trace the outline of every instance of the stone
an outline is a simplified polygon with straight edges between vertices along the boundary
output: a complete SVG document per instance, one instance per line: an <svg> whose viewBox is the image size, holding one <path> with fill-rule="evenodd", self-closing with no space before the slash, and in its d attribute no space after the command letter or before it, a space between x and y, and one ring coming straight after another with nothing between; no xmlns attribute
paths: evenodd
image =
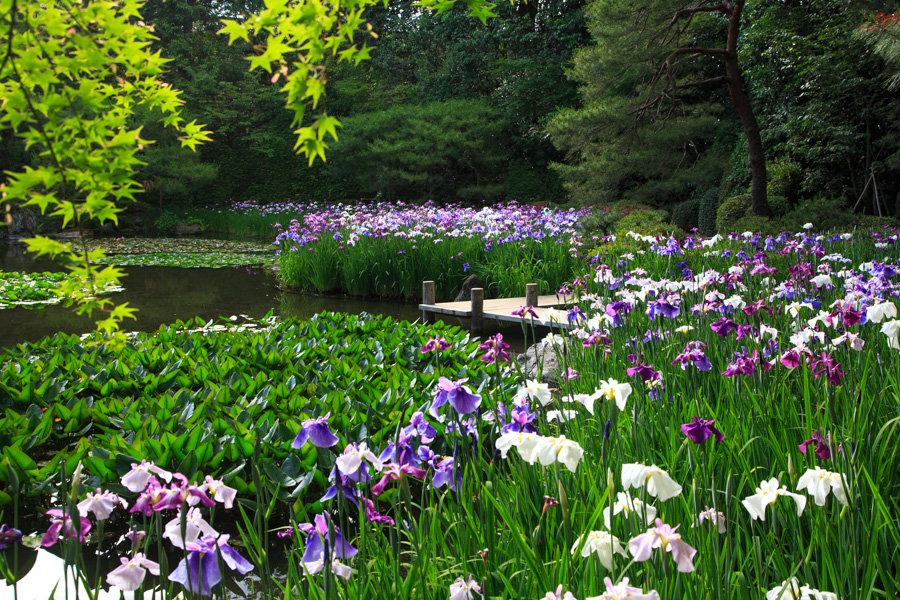
<svg viewBox="0 0 900 600"><path fill-rule="evenodd" d="M6 203L4 207L6 215L7 232L10 237L29 237L35 235L37 228L37 217L32 209L15 204Z"/></svg>
<svg viewBox="0 0 900 600"><path fill-rule="evenodd" d="M477 276L473 274L466 279L461 288L454 301L458 302L463 301L471 301L471 290L474 288L482 288L483 284Z"/></svg>
<svg viewBox="0 0 900 600"><path fill-rule="evenodd" d="M199 234L202 230L202 226L195 224L190 224L180 223L176 225L174 234L179 235L190 235Z"/></svg>
<svg viewBox="0 0 900 600"><path fill-rule="evenodd" d="M538 376L538 366L542 365L540 381L543 383L559 383L560 376L562 369L560 357L553 345L545 345L542 343L537 343L528 348L525 354L519 354L516 359L525 374L527 379L535 380Z"/></svg>

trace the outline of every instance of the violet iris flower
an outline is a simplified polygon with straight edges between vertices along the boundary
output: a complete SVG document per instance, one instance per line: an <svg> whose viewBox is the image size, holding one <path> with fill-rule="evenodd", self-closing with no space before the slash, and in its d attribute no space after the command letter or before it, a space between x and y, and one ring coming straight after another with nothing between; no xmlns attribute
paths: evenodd
<svg viewBox="0 0 900 600"><path fill-rule="evenodd" d="M4 550L10 547L14 544L21 543L22 539L22 532L14 528L9 528L5 523L0 526L0 551Z"/></svg>
<svg viewBox="0 0 900 600"><path fill-rule="evenodd" d="M421 443L429 444L437 437L437 431L425 418L422 412L415 412L412 416L407 427L403 428L403 434L409 438L413 438L419 435Z"/></svg>
<svg viewBox="0 0 900 600"><path fill-rule="evenodd" d="M468 387L462 384L469 380L465 378L455 381L451 381L445 377L440 377L435 398L432 402L429 412L436 418L438 418L438 411L440 407L449 402L452 407L460 414L472 413L477 409L481 402L481 396L472 392Z"/></svg>
<svg viewBox="0 0 900 600"><path fill-rule="evenodd" d="M314 524L306 523L298 525L298 529L307 535L304 554L301 562L308 563L314 563L320 561L325 561L325 542L329 540L329 524L324 514L318 514L314 519ZM343 538L339 527L333 524L334 532L334 540L329 559L344 559L351 558L359 552Z"/></svg>
<svg viewBox="0 0 900 600"><path fill-rule="evenodd" d="M338 492L338 486L340 486L340 490L344 497L358 507L357 494L354 485L354 480L340 472L336 464L332 469L327 480L334 482L319 501L324 502L332 499L336 497ZM365 475L365 481L369 481L367 472Z"/></svg>
<svg viewBox="0 0 900 600"><path fill-rule="evenodd" d="M737 323L731 319L726 317L723 317L718 320L710 324L711 329L720 337L725 337L737 328Z"/></svg>
<svg viewBox="0 0 900 600"><path fill-rule="evenodd" d="M435 471L432 478L432 488L436 489L446 485L452 490L456 490L458 485L462 480L462 474L457 470L455 481L453 475L455 467L455 459L452 457L446 457L434 466Z"/></svg>
<svg viewBox="0 0 900 600"><path fill-rule="evenodd" d="M390 440L385 448L380 454L378 459L383 462L396 462L401 464L414 466L419 464L419 459L415 450L410 442L413 438L406 435L404 429L397 440ZM376 464L376 470L379 470Z"/></svg>
<svg viewBox="0 0 900 600"><path fill-rule="evenodd" d="M307 441L312 441L313 445L320 448L324 448L333 446L338 443L339 439L328 427L329 412L325 416L312 419L307 419L302 422L302 427L292 444L292 448L298 449L304 446Z"/></svg>
<svg viewBox="0 0 900 600"><path fill-rule="evenodd" d="M679 307L668 302L667 299L661 299L649 303L645 314L651 319L655 319L661 316L670 319L676 318L680 313L680 307Z"/></svg>
<svg viewBox="0 0 900 600"><path fill-rule="evenodd" d="M224 563L231 569L245 575L252 569L252 565L227 544L229 536L224 534L217 539L210 534L194 541L185 543L185 548L189 553L187 557L182 559L176 568L169 576L169 580L180 583L190 592L208 596L212 594L212 590L223 578L218 564L217 551L220 551Z"/></svg>
<svg viewBox="0 0 900 600"><path fill-rule="evenodd" d="M697 417L693 417L691 423L682 424L681 428L684 434L696 444L703 444L710 437L714 437L716 445L724 439L725 435L715 427L715 420L707 420Z"/></svg>
<svg viewBox="0 0 900 600"><path fill-rule="evenodd" d="M510 420L501 430L501 434L514 432L531 433L537 433L537 429L531 424L537 417L536 413L531 412L527 405L516 406L511 412Z"/></svg>
<svg viewBox="0 0 900 600"><path fill-rule="evenodd" d="M86 540L86 534L91 530L91 525L88 519L79 516L80 521L80 525L78 529L74 528L71 515L65 514L59 509L51 509L45 513L51 517L51 524L41 541L41 546L46 547L53 546L58 540L60 531L64 530L63 535L64 539L76 539L82 543Z"/></svg>

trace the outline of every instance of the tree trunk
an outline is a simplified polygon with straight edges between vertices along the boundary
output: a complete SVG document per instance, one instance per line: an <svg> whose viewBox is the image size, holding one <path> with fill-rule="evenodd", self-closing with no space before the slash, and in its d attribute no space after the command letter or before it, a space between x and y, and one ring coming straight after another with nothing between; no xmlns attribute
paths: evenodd
<svg viewBox="0 0 900 600"><path fill-rule="evenodd" d="M729 25L725 61L729 92L742 124L747 138L751 173L751 213L760 216L770 216L770 209L767 197L767 179L766 164L759 126L749 101L742 87L736 49L740 26L740 20L745 1L741 0L732 4L732 9L728 15Z"/></svg>

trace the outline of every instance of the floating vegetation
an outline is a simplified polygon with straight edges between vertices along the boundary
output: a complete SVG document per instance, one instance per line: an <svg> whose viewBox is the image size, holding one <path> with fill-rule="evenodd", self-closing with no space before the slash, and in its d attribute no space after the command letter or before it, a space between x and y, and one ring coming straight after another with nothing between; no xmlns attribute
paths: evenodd
<svg viewBox="0 0 900 600"><path fill-rule="evenodd" d="M17 306L29 308L38 308L62 302L67 298L57 292L61 283L71 276L65 273L54 272L28 273L4 272L0 271L0 310ZM121 291L125 288L119 286L107 286L100 293L105 294Z"/></svg>
<svg viewBox="0 0 900 600"><path fill-rule="evenodd" d="M215 268L260 265L273 263L275 256L275 247L271 244L241 241L201 239L139 238L117 238L113 239L91 239L72 242L80 248L82 243L90 250L102 249L107 256L97 262L122 266L160 266L190 268Z"/></svg>

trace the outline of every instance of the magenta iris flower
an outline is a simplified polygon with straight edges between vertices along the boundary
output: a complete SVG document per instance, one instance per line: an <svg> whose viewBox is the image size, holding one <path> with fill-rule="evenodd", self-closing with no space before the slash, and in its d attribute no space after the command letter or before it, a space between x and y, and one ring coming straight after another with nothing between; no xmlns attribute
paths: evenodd
<svg viewBox="0 0 900 600"><path fill-rule="evenodd" d="M449 348L450 345L443 336L439 337L436 337L429 339L420 351L423 354L434 351L443 351Z"/></svg>
<svg viewBox="0 0 900 600"><path fill-rule="evenodd" d="M629 377L640 376L642 380L646 381L651 380L656 380L660 378L660 373L654 369L651 365L646 365L642 363L638 362L635 367L633 367L626 369L627 374Z"/></svg>
<svg viewBox="0 0 900 600"><path fill-rule="evenodd" d="M691 423L682 424L681 428L684 434L696 444L703 444L710 437L714 437L716 445L724 439L725 435L715 427L715 420L707 420L697 417L693 417Z"/></svg>
<svg viewBox="0 0 900 600"><path fill-rule="evenodd" d="M200 503L208 507L214 506L216 502L207 496L206 489L202 486L198 486L194 483L190 483L184 475L180 473L175 473L174 477L179 483L172 483L170 488L161 490L161 499L152 507L154 511L170 509L176 509L186 502L192 506Z"/></svg>
<svg viewBox="0 0 900 600"><path fill-rule="evenodd" d="M824 437L818 432L813 432L811 437L799 445L799 449L801 453L806 454L808 445L816 444L815 453L821 460L828 460L832 458L832 454L830 448L830 438L829 434Z"/></svg>
<svg viewBox="0 0 900 600"><path fill-rule="evenodd" d="M386 470L382 478L371 489L373 496L379 496L383 492L388 483L392 480L397 480L407 475L411 475L419 479L425 479L426 471L420 468L407 465L403 465L396 463L385 464Z"/></svg>
<svg viewBox="0 0 900 600"><path fill-rule="evenodd" d="M512 316L519 316L524 318L526 315L535 318L539 318L533 306L527 306L519 306L521 307L510 312Z"/></svg>
<svg viewBox="0 0 900 600"><path fill-rule="evenodd" d="M486 351L480 360L483 362L509 362L511 356L507 351L510 347L507 343L503 342L503 335L499 333L494 336L489 337L485 342L479 344L478 348Z"/></svg>
<svg viewBox="0 0 900 600"><path fill-rule="evenodd" d="M469 379L465 378L457 381L451 381L445 377L440 377L435 398L432 402L429 412L436 418L438 418L438 411L440 407L449 402L452 407L460 414L465 414L474 412L480 406L481 400L481 396L472 392L468 387L463 385Z"/></svg>
<svg viewBox="0 0 900 600"><path fill-rule="evenodd" d="M91 530L91 525L88 519L79 516L80 522L78 529L74 527L72 517L68 514L64 514L62 510L58 509L51 509L45 513L51 517L51 524L41 541L41 546L46 547L53 546L58 540L60 531L64 530L63 539L76 539L80 542L84 543L87 533Z"/></svg>
<svg viewBox="0 0 900 600"><path fill-rule="evenodd" d="M292 444L292 448L298 449L304 446L307 441L312 441L313 445L320 448L324 448L333 446L338 443L339 439L330 429L328 425L328 420L331 414L329 413L324 416L312 419L307 419L302 422L302 427Z"/></svg>

